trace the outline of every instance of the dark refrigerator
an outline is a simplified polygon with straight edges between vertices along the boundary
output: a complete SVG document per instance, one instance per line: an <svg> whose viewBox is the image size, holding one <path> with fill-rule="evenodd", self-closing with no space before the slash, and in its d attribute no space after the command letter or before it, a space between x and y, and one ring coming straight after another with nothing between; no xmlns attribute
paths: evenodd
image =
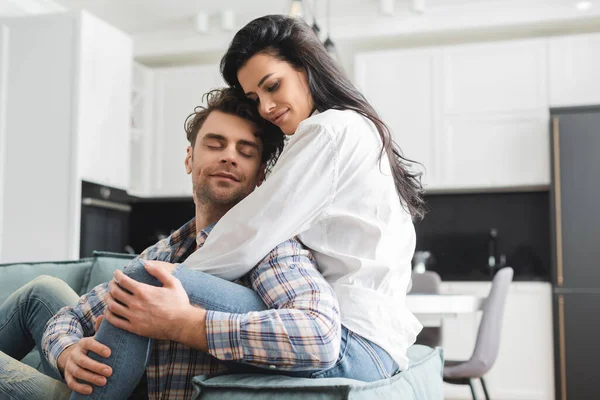
<svg viewBox="0 0 600 400"><path fill-rule="evenodd" d="M551 207L553 282L556 400L600 400L600 106L594 107L563 108L551 110L552 178Z"/></svg>

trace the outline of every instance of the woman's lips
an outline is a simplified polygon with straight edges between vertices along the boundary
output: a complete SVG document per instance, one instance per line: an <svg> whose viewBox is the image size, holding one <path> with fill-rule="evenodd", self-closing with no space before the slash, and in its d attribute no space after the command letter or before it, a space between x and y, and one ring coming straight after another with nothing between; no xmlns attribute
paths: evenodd
<svg viewBox="0 0 600 400"><path fill-rule="evenodd" d="M273 118L271 122L277 125L278 124L284 119L287 114L288 114L289 110L287 110L285 111L277 116L278 117Z"/></svg>

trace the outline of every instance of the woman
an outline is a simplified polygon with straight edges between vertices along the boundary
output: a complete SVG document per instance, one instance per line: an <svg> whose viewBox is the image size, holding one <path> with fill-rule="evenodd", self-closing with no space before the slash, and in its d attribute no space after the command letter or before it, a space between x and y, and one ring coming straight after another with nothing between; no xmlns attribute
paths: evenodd
<svg viewBox="0 0 600 400"><path fill-rule="evenodd" d="M415 245L415 235L412 218L421 216L420 184L394 148L388 130L372 108L341 72L309 27L301 21L281 16L267 16L253 21L237 33L221 63L222 74L228 83L256 102L260 114L287 134L289 139L270 175L258 188L225 214L212 229L203 245L178 267L179 274L186 274L187 293L207 297L220 293L216 283L211 283L207 274L232 281L244 276L281 243L296 236L314 253L320 271L337 295L341 316L340 336L331 342L340 345L333 366L318 370L278 371L276 360L264 371L314 378L344 377L367 381L384 379L408 367L407 348L412 345L421 326L404 304L411 271L410 265ZM148 353L148 340L103 323L96 337L101 343L118 342L121 350L126 348L128 371L143 369ZM266 306L248 302L251 296L230 294L227 301L244 307L244 312L262 311ZM127 386L117 369L120 363L112 362L113 374L105 387ZM149 275L141 268L128 275L143 283ZM288 284L285 289L293 294L297 288ZM261 292L268 297L269 289ZM309 312L312 319L320 318Z"/></svg>
<svg viewBox="0 0 600 400"><path fill-rule="evenodd" d="M383 365L382 378L408 367L407 348L413 343L422 326L405 307L405 294L410 280L411 262L415 246L415 235L412 219L422 217L423 203L418 175L412 173L394 145L388 129L365 99L345 76L308 25L302 21L284 16L273 15L259 18L249 23L236 34L221 62L221 73L229 85L238 89L255 102L262 117L279 127L288 137L288 142L269 177L256 191L226 214L215 227L204 246L186 260L185 266L231 280L243 275L276 244L296 235L315 255L320 271L333 288L339 300L344 334L340 359L349 351L358 351L355 341L378 357L359 360L363 367ZM327 376L362 377L336 365Z"/></svg>

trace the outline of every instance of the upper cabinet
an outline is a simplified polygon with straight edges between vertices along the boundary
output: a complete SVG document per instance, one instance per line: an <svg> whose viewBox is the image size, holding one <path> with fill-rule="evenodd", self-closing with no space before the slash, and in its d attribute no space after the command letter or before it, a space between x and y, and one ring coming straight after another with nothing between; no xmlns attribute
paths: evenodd
<svg viewBox="0 0 600 400"><path fill-rule="evenodd" d="M77 43L75 65L79 73L76 89L78 96L78 107L76 116L79 135L79 149L78 153L81 177L84 180L128 190L130 183L129 175L130 145L129 141L130 113L131 74L133 59L133 43L129 36L90 14L83 12L79 20L79 34Z"/></svg>
<svg viewBox="0 0 600 400"><path fill-rule="evenodd" d="M220 74L218 66L210 64L185 67L152 69L150 80L139 77L149 71L140 67L136 71L136 82L143 81L143 106L136 105L137 113L141 112L138 107L148 109L147 99L151 90L153 101L152 107L156 112L149 114L138 114L138 124L141 128L134 130L143 138L152 137L150 148L136 147L134 151L137 165L132 165L132 176L136 176L137 188L134 193L141 196L164 197L188 197L192 195L192 178L186 173L184 162L187 148L189 144L184 128L185 119L193 112L195 107L205 104L203 96L209 90L225 86Z"/></svg>
<svg viewBox="0 0 600 400"><path fill-rule="evenodd" d="M537 39L454 46L443 49L443 83L440 93L444 98L441 119L440 140L442 144L444 159L443 183L439 189L529 188L550 185L548 126L546 47L544 39Z"/></svg>
<svg viewBox="0 0 600 400"><path fill-rule="evenodd" d="M407 157L424 165L424 188L430 191L460 190L517 189L550 185L549 164L546 45L544 40L521 40L516 41L429 48L385 51L359 54L355 60L355 79L358 86L392 130L395 139Z"/></svg>
<svg viewBox="0 0 600 400"><path fill-rule="evenodd" d="M543 40L523 40L510 42L496 42L448 47L443 49L443 83L444 115L452 115L497 114L539 110L547 107L546 94L546 67L545 44Z"/></svg>
<svg viewBox="0 0 600 400"><path fill-rule="evenodd" d="M439 78L439 52L434 49L420 49L405 51L389 51L361 54L355 58L356 84L390 128L393 137L405 157L420 162L413 167L423 173L422 180L425 187L434 187L439 184L439 178L436 174L439 160L439 153L436 141L436 101L440 100L435 95L435 88Z"/></svg>
<svg viewBox="0 0 600 400"><path fill-rule="evenodd" d="M149 167L152 163L153 135L154 118L153 109L154 75L153 70L139 63L134 63L132 73L131 115L130 126L130 183L128 192L133 195L142 196L146 196L151 184L152 176L152 172Z"/></svg>
<svg viewBox="0 0 600 400"><path fill-rule="evenodd" d="M550 93L549 98L550 106L555 107L587 105L600 105L600 34L586 34L582 35L549 38L549 77Z"/></svg>

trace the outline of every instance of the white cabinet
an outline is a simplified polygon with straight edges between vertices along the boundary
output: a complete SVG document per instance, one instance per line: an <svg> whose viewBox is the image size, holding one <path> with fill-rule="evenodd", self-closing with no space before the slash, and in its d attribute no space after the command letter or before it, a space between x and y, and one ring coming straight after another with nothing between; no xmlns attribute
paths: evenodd
<svg viewBox="0 0 600 400"><path fill-rule="evenodd" d="M440 154L436 137L436 101L438 101L435 90L439 85L439 52L435 49L420 49L405 51L387 51L357 55L355 60L356 84L390 128L394 139L406 158L417 161L422 165L414 165L423 174L422 181L425 187L435 187L439 185Z"/></svg>
<svg viewBox="0 0 600 400"><path fill-rule="evenodd" d="M152 69L138 63L134 63L132 74L131 115L130 132L130 183L128 191L130 194L140 196L147 196L152 180L152 172L150 167L153 161L152 157L154 126L153 102L154 98L154 73Z"/></svg>
<svg viewBox="0 0 600 400"><path fill-rule="evenodd" d="M552 107L588 105L600 105L600 34L586 34L576 36L554 37L549 38L549 79L550 89L549 102Z"/></svg>
<svg viewBox="0 0 600 400"><path fill-rule="evenodd" d="M149 167L153 175L147 193L151 196L159 197L178 196L184 196L188 197L192 195L192 188L191 177L186 173L184 163L188 143L184 127L184 122L197 106L204 104L203 95L211 89L226 86L223 82L217 65L199 65L186 67L158 69L154 69L154 107L155 111L154 128L154 139L152 152L153 156Z"/></svg>
<svg viewBox="0 0 600 400"><path fill-rule="evenodd" d="M131 63L131 39L84 12L74 14L66 13L28 17L0 19L0 25L5 24L9 30L8 74L7 85L4 175L2 179L2 251L0 262L74 259L79 258L79 244L81 193L81 179L88 179L117 186L125 186L129 156L128 149L113 148L128 140L130 81L130 68L124 77L121 72Z"/></svg>
<svg viewBox="0 0 600 400"><path fill-rule="evenodd" d="M498 114L531 111L535 112L547 108L546 93L546 67L545 42L541 40L521 40L517 41L463 45L443 48L443 75L444 115Z"/></svg>
<svg viewBox="0 0 600 400"><path fill-rule="evenodd" d="M529 399L544 400L554 400L554 374L552 308L552 291L550 283L542 282L513 282L508 293L502 327L500 348L497 360L485 378L491 398L521 400ZM466 314L444 320L443 329L443 345L445 360L467 360L471 355L474 348L481 315L480 314ZM442 291L448 294L467 294L487 297L491 286L489 282L443 282ZM445 384L445 399L471 399L469 387ZM483 398L482 391L478 398Z"/></svg>
<svg viewBox="0 0 600 400"><path fill-rule="evenodd" d="M464 188L545 187L550 184L550 166L548 134L549 114L547 100L547 87L546 48L545 41L541 39L467 45L448 47L443 50L443 85L444 107L442 114L442 137L444 142L445 166L444 187L456 189Z"/></svg>
<svg viewBox="0 0 600 400"><path fill-rule="evenodd" d="M82 13L78 21L79 25L76 66L80 70L77 85L77 130L79 134L79 162L82 179L122 189L129 189L129 173L130 147L129 141L131 74L133 58L133 45L130 37L88 13Z"/></svg>
<svg viewBox="0 0 600 400"><path fill-rule="evenodd" d="M394 50L358 54L355 59L355 78L357 85L390 127L406 156L424 164L426 171L424 186L428 191L547 187L550 183L549 162L546 45L545 40L521 40L514 41L420 49Z"/></svg>
<svg viewBox="0 0 600 400"><path fill-rule="evenodd" d="M536 113L530 113L503 115L478 115L448 116L444 118L443 133L447 168L444 170L445 188L470 188L531 187L550 185L549 139L548 128L548 111L540 111Z"/></svg>

